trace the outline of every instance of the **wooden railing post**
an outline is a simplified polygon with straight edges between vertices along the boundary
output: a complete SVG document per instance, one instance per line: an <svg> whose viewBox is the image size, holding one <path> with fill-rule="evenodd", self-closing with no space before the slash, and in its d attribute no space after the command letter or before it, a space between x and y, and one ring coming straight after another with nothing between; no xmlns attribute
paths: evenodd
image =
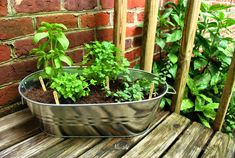
<svg viewBox="0 0 235 158"><path fill-rule="evenodd" d="M122 53L121 52L121 56L124 56L125 50L125 46L126 30L126 26L127 8L127 0L115 0L114 3L114 25L113 40L116 47L120 49Z"/></svg>
<svg viewBox="0 0 235 158"><path fill-rule="evenodd" d="M233 56L229 69L227 76L227 78L223 91L221 98L219 107L217 113L216 118L213 125L213 129L217 131L220 130L221 130L223 124L227 111L231 98L233 91L233 89L235 85L235 51L233 55Z"/></svg>
<svg viewBox="0 0 235 158"><path fill-rule="evenodd" d="M143 43L141 59L141 68L148 72L151 72L152 70L153 56L155 44L155 37L157 25L157 18L158 12L159 0L146 0L145 5L145 13L143 33Z"/></svg>
<svg viewBox="0 0 235 158"><path fill-rule="evenodd" d="M181 106L183 98L184 91L186 84L187 77L189 70L192 53L197 26L197 22L199 14L200 8L201 0L188 0L187 9L184 28L179 57L178 67L175 81L175 85L174 87L176 91L176 95L173 95L171 109L172 112L180 113Z"/></svg>

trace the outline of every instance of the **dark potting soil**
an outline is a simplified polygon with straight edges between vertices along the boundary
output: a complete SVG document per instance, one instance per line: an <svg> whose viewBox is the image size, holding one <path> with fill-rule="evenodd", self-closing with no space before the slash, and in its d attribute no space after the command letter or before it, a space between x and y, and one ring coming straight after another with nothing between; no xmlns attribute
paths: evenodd
<svg viewBox="0 0 235 158"><path fill-rule="evenodd" d="M72 100L68 99L60 98L60 103L63 104L85 104L104 103L114 103L115 101L114 99L110 97L106 97L106 95L102 87L98 86L91 86L90 89L90 95L86 97L79 98L75 103ZM36 86L33 88L28 90L24 93L26 97L27 97L32 100L35 101L43 103L55 104L54 98L53 95L53 90L49 89L45 92L41 88L39 83L35 83ZM111 80L110 85L110 89L115 91L119 89L120 87L121 81L113 82Z"/></svg>
<svg viewBox="0 0 235 158"><path fill-rule="evenodd" d="M53 95L53 90L50 89L45 92L43 91L41 87L36 87L31 89L30 89L25 92L24 95L30 99L34 101L40 102L43 103L48 103L53 104L55 103Z"/></svg>
<svg viewBox="0 0 235 158"><path fill-rule="evenodd" d="M86 97L79 98L75 103L72 100L68 99L60 98L60 104L86 104L105 103L113 103L117 102L113 99L115 98L107 97L106 96L105 91L99 86L91 86L90 89L90 95ZM45 92L42 89L39 83L35 83L36 86L34 88L27 90L24 94L26 97L34 101L41 102L39 103L44 103L55 104L54 98L53 95L53 90L49 89ZM111 91L116 91L123 88L121 85L122 85L122 83L119 79L118 81L110 81L110 87ZM149 96L145 96L145 99L149 98L147 97ZM160 90L161 91L164 89Z"/></svg>

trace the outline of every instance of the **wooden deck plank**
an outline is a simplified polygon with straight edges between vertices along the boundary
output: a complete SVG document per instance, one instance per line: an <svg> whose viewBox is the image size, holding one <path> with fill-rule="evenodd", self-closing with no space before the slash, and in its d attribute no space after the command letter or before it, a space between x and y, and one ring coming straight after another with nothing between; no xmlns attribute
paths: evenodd
<svg viewBox="0 0 235 158"><path fill-rule="evenodd" d="M33 117L29 110L30 109L27 109L20 111L6 116L1 118L0 119L0 126L1 124L0 132L7 130L18 125L22 124L28 120L32 119Z"/></svg>
<svg viewBox="0 0 235 158"><path fill-rule="evenodd" d="M202 154L202 158L234 158L235 156L235 143L233 139L228 135L224 134L220 132L217 132L206 149L203 155Z"/></svg>
<svg viewBox="0 0 235 158"><path fill-rule="evenodd" d="M110 138L106 139L86 152L82 155L80 156L81 158L94 157L103 157L101 158L108 157L106 158L113 157L119 157L125 153L128 149L132 147L146 135L139 135L141 136L126 138ZM165 118L169 115L169 112L162 111L157 114L156 119L153 126L154 127L158 124ZM71 154L74 155L74 153Z"/></svg>
<svg viewBox="0 0 235 158"><path fill-rule="evenodd" d="M171 148L163 157L164 158L170 158L174 157L181 158L187 157L192 158L197 158L202 150L204 146L205 146L213 132L213 130L205 127L202 125L198 123L194 122L190 127L186 129L182 136L180 138Z"/></svg>
<svg viewBox="0 0 235 158"><path fill-rule="evenodd" d="M45 150L37 155L37 158L54 158L54 157L58 158L62 158L66 157L73 158L77 157L81 155L88 150L94 146L102 140L101 138L94 138L90 139L84 138L70 138L58 144L57 145L46 150Z"/></svg>
<svg viewBox="0 0 235 158"><path fill-rule="evenodd" d="M124 158L135 157L142 157L146 158L151 157L158 157L162 155L162 154L174 141L184 130L189 125L190 121L190 120L184 117L177 114L173 113L158 126L149 134L128 152L123 156Z"/></svg>
<svg viewBox="0 0 235 158"><path fill-rule="evenodd" d="M41 133L37 135L25 140L25 141L19 143L4 150L0 152L0 157L8 158L14 158L27 157L31 157L40 153L45 150L46 150L51 147L56 145L64 140L63 138L55 138L51 137L44 133Z"/></svg>
<svg viewBox="0 0 235 158"><path fill-rule="evenodd" d="M1 124L0 132L0 151L8 147L26 139L35 134L39 133L40 131L37 120L34 118L28 109L26 109L4 117L0 118L0 126Z"/></svg>

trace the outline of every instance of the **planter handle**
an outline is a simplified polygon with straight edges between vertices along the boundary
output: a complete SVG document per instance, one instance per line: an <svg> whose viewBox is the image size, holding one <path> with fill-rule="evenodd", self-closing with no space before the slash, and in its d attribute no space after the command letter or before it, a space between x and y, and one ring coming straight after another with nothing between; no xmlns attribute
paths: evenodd
<svg viewBox="0 0 235 158"><path fill-rule="evenodd" d="M176 90L171 86L168 84L166 85L168 85L168 89L167 94L176 94Z"/></svg>

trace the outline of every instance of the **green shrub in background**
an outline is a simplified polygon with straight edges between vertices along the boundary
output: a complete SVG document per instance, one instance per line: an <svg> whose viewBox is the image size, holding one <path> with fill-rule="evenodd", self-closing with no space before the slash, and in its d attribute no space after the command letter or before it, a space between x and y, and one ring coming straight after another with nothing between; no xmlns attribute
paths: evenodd
<svg viewBox="0 0 235 158"><path fill-rule="evenodd" d="M203 2L201 6L200 16L195 40L192 59L183 101L181 108L181 113L195 120L199 121L206 126L209 127L215 118L216 110L218 107L221 94L223 89L227 71L230 64L234 49L234 45L235 43L233 39L228 36L231 34L229 27L235 25L235 20L231 18L228 18L229 13L225 10L232 7L218 4L213 5L209 5ZM159 24L157 28L156 43L160 48L161 57L163 53L167 53L167 57L162 59L158 62L154 63L153 68L154 73L164 73L166 75L168 82L173 84L177 69L179 48L180 48L180 43L184 26L184 21L187 2L184 0L179 0L179 4L175 4L171 2L166 2L158 16ZM235 109L235 97L233 97L228 111L224 128L226 132L231 133L235 127L235 119L234 115ZM171 97L165 97L162 101L161 106L164 107L171 104Z"/></svg>

